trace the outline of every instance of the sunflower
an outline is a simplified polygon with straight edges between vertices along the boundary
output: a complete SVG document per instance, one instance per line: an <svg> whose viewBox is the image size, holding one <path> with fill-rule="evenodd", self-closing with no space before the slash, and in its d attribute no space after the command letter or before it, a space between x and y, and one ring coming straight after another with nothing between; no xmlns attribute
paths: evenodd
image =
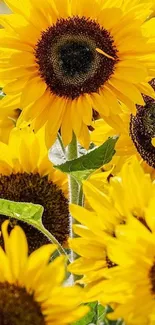
<svg viewBox="0 0 155 325"><path fill-rule="evenodd" d="M106 270L105 275L104 288L103 288L105 297L111 301L115 302L114 312L108 316L112 319L123 318L126 325L137 325L141 324L146 325L154 325L155 319L155 307L154 303L155 295L155 252L154 219L155 197L154 198L147 217L147 227L141 224L141 222L132 217L131 218L127 225L120 225L118 231L122 231L124 238L113 238L108 244L108 254L111 259L117 266L110 270ZM132 240L135 235L136 237L136 241Z"/></svg>
<svg viewBox="0 0 155 325"><path fill-rule="evenodd" d="M90 142L88 126L92 124L92 108L106 116L119 113L121 109L118 100L129 105L131 112L135 111L135 103L143 105L144 101L141 95L141 90L154 96L151 88L145 81L150 78L151 69L154 68L154 39L152 39L153 44L148 44L148 38L144 36L141 27L144 21L150 13L151 4L147 3L143 6L134 4L132 10L125 10L120 1L114 0L111 5L108 1L92 0L88 1L62 0L43 1L41 7L39 2L35 0L26 0L21 4L15 0L6 0L5 2L14 13L0 17L0 22L5 29L0 31L0 45L4 50L5 55L1 61L0 79L4 80L4 92L14 100L14 96L19 99L22 112L19 121L19 126L24 121L33 122L35 131L45 124L46 128L46 140L48 147L54 141L57 133L60 128L64 144L66 145L72 140L72 130L74 132L83 146L88 147ZM141 20L138 15L143 16Z"/></svg>
<svg viewBox="0 0 155 325"><path fill-rule="evenodd" d="M13 229L9 235L7 230L8 224L7 219L2 225L2 234L4 238L5 246L5 252L0 246L0 324L11 325L36 325L69 324L85 315L89 308L85 306L79 306L83 298L83 293L81 288L75 286L73 287L64 287L62 286L65 276L65 257L61 256L49 263L50 258L56 249L56 245L45 245L34 252L28 257L28 246L25 234L21 228L17 226Z"/></svg>
<svg viewBox="0 0 155 325"><path fill-rule="evenodd" d="M0 198L14 201L25 202L30 202L42 205L44 209L43 217L42 221L45 228L53 234L60 243L64 245L67 240L69 234L70 220L68 206L67 192L68 190L67 177L59 171L55 170L48 157L48 151L45 145L44 134L45 133L44 129L40 129L36 134L28 127L21 130L15 128L11 131L8 144L0 143ZM38 234L38 231L34 232L33 227L31 230L27 225L23 225L24 230L29 233L28 234L29 245L32 250L41 245L41 238ZM10 223L10 227L14 226L15 219ZM4 217L1 216L0 220L3 221Z"/></svg>
<svg viewBox="0 0 155 325"><path fill-rule="evenodd" d="M123 158L122 160L127 159L131 156L136 155L146 172L149 172L154 180L155 176L154 170L155 166L155 145L154 147L155 129L154 125L155 117L155 100L148 96L144 96L145 106L137 106L137 110L136 115L131 114L125 107L121 115L115 116L112 121L108 118L101 119L94 122L94 128L95 128L91 134L91 140L97 145L101 144L110 136L119 135L119 138L116 144L116 155ZM152 79L151 84L155 90L155 79ZM116 157L114 157L113 162L115 164Z"/></svg>
<svg viewBox="0 0 155 325"><path fill-rule="evenodd" d="M104 296L104 287L105 275L108 269L115 268L116 264L110 257L108 254L108 246L109 238L112 238L119 234L120 238L124 237L122 232L117 230L117 226L121 224L128 223L128 219L133 218L137 219L144 225L146 225L148 216L152 213L153 215L153 208L152 204L155 200L155 184L152 182L149 174L145 174L137 159L133 158L130 162L126 162L123 167L119 176L111 177L109 181L109 190L106 186L106 191L94 186L90 181L84 181L84 195L89 204L89 209L73 205L70 208L71 214L80 224L74 225L74 232L80 237L72 239L69 239L70 246L80 257L69 266L69 270L74 273L83 276L80 282L85 285L85 289L87 294L86 300L92 301L104 299L104 303L110 303L106 296ZM152 214L152 224L151 229L155 228ZM133 241L136 241L136 234L133 232Z"/></svg>

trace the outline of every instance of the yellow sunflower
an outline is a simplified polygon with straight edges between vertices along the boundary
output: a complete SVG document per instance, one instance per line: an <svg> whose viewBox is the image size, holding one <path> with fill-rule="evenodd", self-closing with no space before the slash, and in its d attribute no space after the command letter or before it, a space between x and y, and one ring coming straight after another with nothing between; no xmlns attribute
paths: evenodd
<svg viewBox="0 0 155 325"><path fill-rule="evenodd" d="M44 128L39 130L36 134L28 127L21 130L15 128L11 131L8 144L0 142L0 198L6 199L19 202L30 202L44 206L43 220L43 224L47 230L51 232L61 244L65 244L69 235L70 223L67 194L68 190L67 177L62 173L54 169L52 164L49 159L48 155L48 151L45 144ZM33 249L41 245L42 240L34 230L29 228L27 225L23 226L24 230L29 233L28 239L30 243L30 247ZM0 220L3 221L2 216Z"/></svg>
<svg viewBox="0 0 155 325"><path fill-rule="evenodd" d="M108 246L109 238L113 238L113 236L119 235L120 238L124 238L123 234L120 229L118 232L117 226L124 223L127 223L131 216L140 220L142 224L146 224L148 216L152 213L152 222L151 229L155 230L155 224L153 224L153 209L152 202L155 202L155 184L152 182L149 174L145 174L137 159L133 158L130 162L125 163L118 177L110 177L109 189L107 185L106 190L101 190L101 186L95 187L91 182L87 181L84 182L84 195L89 204L89 209L73 205L70 208L71 214L80 224L76 224L73 229L79 237L69 240L70 246L80 257L69 266L69 270L74 273L83 276L80 282L85 285L85 289L87 294L86 300L90 301L101 300L105 303L109 303L108 296L104 296L104 288L105 274L107 270L115 267L115 261L112 260L108 254ZM133 241L136 241L136 233L133 233Z"/></svg>
<svg viewBox="0 0 155 325"><path fill-rule="evenodd" d="M88 307L84 306L79 306L83 298L83 293L81 288L75 286L73 287L63 287L63 283L65 276L65 257L61 256L49 263L50 258L56 249L56 245L45 245L34 252L28 257L28 246L26 237L22 229L18 225L13 229L9 235L7 230L9 221L5 221L2 225L2 233L5 243L5 252L0 246L0 324L13 325L52 325L69 324L84 316L88 312Z"/></svg>
<svg viewBox="0 0 155 325"><path fill-rule="evenodd" d="M153 180L155 176L154 170L155 168L155 145L154 147L155 129L154 125L155 119L155 100L148 96L144 96L145 106L137 106L137 110L136 115L130 114L125 107L120 115L116 116L111 119L107 117L96 121L94 123L95 130L91 134L91 140L97 145L101 144L110 136L119 135L119 138L116 144L116 155L127 159L131 156L136 155L146 172L151 173ZM155 90L155 78L150 82ZM115 165L116 156L115 156L113 160Z"/></svg>
<svg viewBox="0 0 155 325"><path fill-rule="evenodd" d="M90 142L88 126L92 124L92 108L106 116L119 113L121 109L118 100L128 105L131 111L135 111L135 103L143 105L144 103L141 92L154 96L152 89L145 81L151 78L150 73L154 66L154 38L149 45L150 40L143 35L141 27L143 22L150 13L151 4L146 2L142 9L141 4L134 3L132 9L125 10L120 1L114 0L110 5L108 0L104 1L98 0L83 0L79 1L71 0L44 0L41 5L37 0L26 0L21 4L16 0L6 0L5 2L14 14L1 16L0 21L4 28L0 33L0 46L4 49L5 55L0 61L1 68L0 77L5 82L4 92L13 98L19 98L22 113L18 123L22 126L22 121L34 122L35 131L46 123L46 140L48 147L53 142L59 129L60 129L65 146L71 141L73 130L83 146L88 147Z"/></svg>
<svg viewBox="0 0 155 325"><path fill-rule="evenodd" d="M154 220L155 196L152 201L152 205L148 211L147 216L147 222L145 226L140 223L141 222L132 217L127 225L120 225L118 230L123 234L123 238L114 238L108 242L108 256L117 266L104 272L105 278L103 289L105 298L111 302L112 300L115 304L114 312L108 316L112 319L116 319L120 318L124 319L126 325L155 325L155 306L154 302L155 298L155 245ZM136 237L136 241L132 240L135 235Z"/></svg>

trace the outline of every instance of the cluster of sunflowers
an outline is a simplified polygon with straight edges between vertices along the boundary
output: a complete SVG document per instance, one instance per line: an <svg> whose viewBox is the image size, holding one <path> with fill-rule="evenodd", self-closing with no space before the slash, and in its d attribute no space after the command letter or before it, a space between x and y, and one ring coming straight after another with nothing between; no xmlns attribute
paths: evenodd
<svg viewBox="0 0 155 325"><path fill-rule="evenodd" d="M155 325L155 0L5 0L6 12L0 15L0 159L0 325Z"/></svg>

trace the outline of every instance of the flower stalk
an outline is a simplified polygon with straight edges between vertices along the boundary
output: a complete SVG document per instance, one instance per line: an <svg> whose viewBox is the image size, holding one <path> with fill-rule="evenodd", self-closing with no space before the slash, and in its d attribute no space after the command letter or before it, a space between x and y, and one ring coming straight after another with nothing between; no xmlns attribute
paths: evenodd
<svg viewBox="0 0 155 325"><path fill-rule="evenodd" d="M74 204L78 204L79 202L79 198L81 190L79 185L77 181L73 175L69 174L69 202ZM78 150L77 139L74 133L73 134L72 140L71 142L68 146L68 160L73 160L77 158L78 158ZM77 223L73 217L74 216L71 216L70 221L70 237L73 238L77 236L74 234L73 227L74 223ZM74 261L78 256L77 254L72 251L71 254L71 260ZM77 277L78 276L74 275L72 277L73 283L76 281Z"/></svg>
<svg viewBox="0 0 155 325"><path fill-rule="evenodd" d="M79 185L75 177L70 174L69 175L69 185L70 199L70 203L77 204L78 204ZM68 160L73 160L77 158L78 156L78 151L77 140L75 135L73 132L73 137L71 142L68 146ZM73 222L74 224L74 219Z"/></svg>

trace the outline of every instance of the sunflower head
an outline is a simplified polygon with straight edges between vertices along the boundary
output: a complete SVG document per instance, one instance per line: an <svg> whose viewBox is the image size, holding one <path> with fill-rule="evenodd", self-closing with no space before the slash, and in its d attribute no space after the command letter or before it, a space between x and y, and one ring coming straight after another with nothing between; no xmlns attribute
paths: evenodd
<svg viewBox="0 0 155 325"><path fill-rule="evenodd" d="M63 286L63 282L65 277L65 257L61 256L51 262L50 260L52 255L57 248L56 245L46 245L35 251L28 258L28 247L26 237L22 229L18 226L16 226L9 235L7 229L8 225L8 221L5 221L2 225L2 233L4 240L5 252L0 246L0 324L27 325L36 325L69 324L77 320L87 313L88 308L83 306L79 307L83 298L82 289L76 286L68 288ZM60 300L60 295L62 299Z"/></svg>
<svg viewBox="0 0 155 325"><path fill-rule="evenodd" d="M128 223L124 225L118 226L117 232L117 236L110 241L108 245L108 253L113 262L117 263L117 267L112 270L108 269L105 278L105 286L103 286L104 295L108 300L109 304L112 300L114 304L114 312L108 315L110 319L115 319L122 318L125 323L133 325L144 324L148 324L153 325L155 312L154 304L155 292L155 256L154 252L155 250L154 229L150 227L151 222L147 223L147 227L141 224L141 222L132 217ZM154 217L153 214L149 221L152 219L152 224L154 224ZM153 200L153 206L155 203L155 196ZM120 233L124 234L122 240ZM115 285L117 282L117 289Z"/></svg>
<svg viewBox="0 0 155 325"><path fill-rule="evenodd" d="M67 190L67 177L60 172L55 170L48 157L48 151L45 144L44 135L44 130L42 129L36 134L28 127L22 130L14 129L11 133L9 139L9 143L7 144L0 142L0 196L1 198L18 202L29 202L42 205L44 207L44 211L42 219L43 224L56 238L61 244L65 245L70 231L70 220L68 207ZM32 227L28 227L26 223L23 226L29 238L33 238L33 244L31 247L37 248L41 245L38 239L38 232ZM47 243L47 239L43 242L43 243Z"/></svg>
<svg viewBox="0 0 155 325"><path fill-rule="evenodd" d="M108 137L118 135L119 137L115 147L116 151L116 155L110 164L115 166L115 160L121 161L126 160L135 155L137 156L146 172L148 172L152 175L152 179L154 179L155 155L154 141L155 135L155 99L147 95L143 95L144 105L136 105L136 113L132 115L122 103L121 105L122 109L122 113L116 116L116 115L110 118L105 116L104 118L94 122L94 129L91 135L91 140L97 145L101 145ZM155 79L153 78L149 83L155 92ZM104 166L105 170L108 166Z"/></svg>
<svg viewBox="0 0 155 325"><path fill-rule="evenodd" d="M29 324L40 325L44 325L46 324L39 305L36 301L34 301L33 295L29 295L25 289L15 284L10 284L7 282L3 283L0 283L0 321L5 321L5 325L13 324L18 325L22 323L24 325ZM7 314L9 314L8 316L7 318Z"/></svg>
<svg viewBox="0 0 155 325"><path fill-rule="evenodd" d="M155 136L155 100L152 98L148 96L144 96L145 106L137 106L137 112L135 116L131 114L130 121L130 136L138 152L145 162L150 166L154 168L155 168L155 148L152 143L152 140ZM151 85L155 91L155 79L151 80Z"/></svg>
<svg viewBox="0 0 155 325"><path fill-rule="evenodd" d="M61 97L73 100L87 93L97 92L101 85L107 81L113 73L115 64L118 59L117 55L117 51L112 38L109 33L96 22L88 18L75 16L67 19L63 19L57 20L56 24L43 33L41 38L38 42L35 51L36 61L39 66L40 75L46 83L51 92L60 97ZM106 48L107 53L114 59L110 59L103 55L99 55L96 49L97 47ZM94 33L95 39L91 38ZM104 75L102 72L104 69Z"/></svg>
<svg viewBox="0 0 155 325"><path fill-rule="evenodd" d="M29 123L33 122L35 131L46 124L46 140L48 147L54 141L57 133L60 128L64 144L66 145L72 140L72 130L84 147L89 147L90 139L88 126L91 126L93 117L93 109L97 111L100 115L107 116L115 115L121 112L120 102L126 103L131 112L135 111L135 104L143 105L144 103L141 92L152 95L152 89L146 82L150 77L153 68L152 57L154 53L153 46L148 43L148 39L142 31L142 24L150 13L151 4L146 2L144 8L137 2L132 2L132 10L130 5L115 0L112 4L108 1L90 0L89 6L87 0L75 1L62 0L61 6L59 0L53 1L46 0L42 3L42 7L35 1L25 0L24 7L15 1L5 0L14 14L0 18L4 28L0 34L0 46L4 48L4 54L0 76L4 82L4 91L12 100L12 109L15 105L15 101L19 101L22 112L19 122L20 126L25 120ZM7 110L7 103L2 107ZM31 32L31 40L29 37Z"/></svg>
<svg viewBox="0 0 155 325"><path fill-rule="evenodd" d="M134 222L139 222L140 226L146 232L154 232L155 227L154 220L155 192L155 188L154 184L151 180L150 175L146 174L135 157L126 162L117 176L110 177L109 183L103 187L104 181L101 177L100 184L98 179L95 187L94 179L85 181L83 185L85 197L89 204L89 208L72 205L70 206L71 213L80 224L74 225L74 230L79 238L74 238L69 241L71 247L80 257L69 266L69 270L77 275L82 274L83 278L79 281L85 284L85 288L87 295L87 299L91 301L98 300L104 301L104 304L113 302L109 298L104 295L104 289L107 285L105 280L107 272L115 273L119 264L113 257L109 248L109 244L114 238L119 237L123 246L125 240L122 227L133 222L134 229ZM136 229L129 233L132 242L136 243ZM123 262L123 255L120 248L120 258Z"/></svg>

